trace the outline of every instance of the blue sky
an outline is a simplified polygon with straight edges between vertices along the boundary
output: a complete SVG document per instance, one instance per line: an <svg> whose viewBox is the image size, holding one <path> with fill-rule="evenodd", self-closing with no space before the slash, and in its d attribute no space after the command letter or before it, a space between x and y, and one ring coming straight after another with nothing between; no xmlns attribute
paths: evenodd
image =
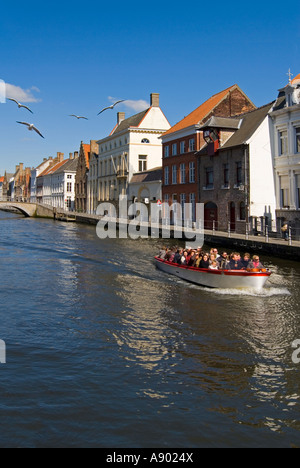
<svg viewBox="0 0 300 468"><path fill-rule="evenodd" d="M14 1L0 6L0 78L6 82L8 91L31 108L34 115L10 102L0 105L0 175L6 170L13 173L16 164L23 162L29 167L37 166L44 157L55 156L58 150L67 154L78 150L81 142L105 137L115 125L117 111L125 111L127 117L148 106L150 93L160 93L161 108L172 125L189 113L212 95L236 83L258 107L276 98L278 89L288 82L287 72L290 67L294 75L300 74L300 2L290 3L288 7L276 1L226 2L217 0L213 2L191 1L186 4L174 1L128 2L56 1L40 3L34 0L29 3ZM45 136L45 140L15 122L19 120L34 123ZM97 113L104 107L111 104L113 99L126 99L125 103L97 117ZM88 121L72 119L69 114L88 116Z"/></svg>

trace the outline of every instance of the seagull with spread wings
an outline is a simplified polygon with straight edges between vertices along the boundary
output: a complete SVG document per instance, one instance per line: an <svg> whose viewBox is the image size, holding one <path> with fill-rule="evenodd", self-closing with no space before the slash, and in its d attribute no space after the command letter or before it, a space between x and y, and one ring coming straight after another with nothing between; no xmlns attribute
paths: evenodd
<svg viewBox="0 0 300 468"><path fill-rule="evenodd" d="M18 124L21 124L27 126L29 131L34 131L43 138L45 137L41 134L41 132L33 125L35 124L30 124L26 122L19 122L17 121Z"/></svg>
<svg viewBox="0 0 300 468"><path fill-rule="evenodd" d="M79 119L83 119L87 120L89 119L83 116L78 116L74 114L70 115L68 115L75 118L79 120Z"/></svg>
<svg viewBox="0 0 300 468"><path fill-rule="evenodd" d="M26 109L33 114L32 110L28 107L20 103L17 100L10 98L7 99L9 100L16 103L17 104L19 109L21 108L25 108Z"/></svg>
<svg viewBox="0 0 300 468"><path fill-rule="evenodd" d="M114 107L118 104L123 103L121 102L125 102L125 100L120 100L116 102L112 105L105 108L101 110L98 114L99 115L105 111L109 109L112 109L110 110L114 109Z"/></svg>

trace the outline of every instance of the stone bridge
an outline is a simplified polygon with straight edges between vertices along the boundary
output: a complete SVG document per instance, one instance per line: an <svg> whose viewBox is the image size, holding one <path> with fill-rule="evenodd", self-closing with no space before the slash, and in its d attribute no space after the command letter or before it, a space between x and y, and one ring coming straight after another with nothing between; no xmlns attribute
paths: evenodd
<svg viewBox="0 0 300 468"><path fill-rule="evenodd" d="M36 203L30 203L12 202L8 202L0 202L0 209L7 210L17 210L22 213L26 217L43 217L54 218L54 208L49 205L44 205Z"/></svg>

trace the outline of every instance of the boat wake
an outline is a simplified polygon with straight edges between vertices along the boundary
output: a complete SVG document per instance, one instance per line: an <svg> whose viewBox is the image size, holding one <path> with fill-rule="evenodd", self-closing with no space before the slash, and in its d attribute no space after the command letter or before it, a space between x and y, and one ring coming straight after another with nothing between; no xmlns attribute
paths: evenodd
<svg viewBox="0 0 300 468"><path fill-rule="evenodd" d="M258 297L265 298L263 297L284 296L289 296L291 295L290 291L286 288L265 287L265 288L257 290L258 289L215 289L203 288L201 289L209 292L213 292L213 294L221 295L238 296L247 296Z"/></svg>

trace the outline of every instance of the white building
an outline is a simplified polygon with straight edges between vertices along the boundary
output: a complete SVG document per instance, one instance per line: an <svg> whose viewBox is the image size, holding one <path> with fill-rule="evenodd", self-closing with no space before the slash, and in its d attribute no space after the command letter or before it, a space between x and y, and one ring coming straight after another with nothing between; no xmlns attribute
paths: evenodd
<svg viewBox="0 0 300 468"><path fill-rule="evenodd" d="M128 192L129 200L148 204L157 202L162 200L162 167L158 167L160 168L155 168L148 171L138 173L133 175L129 185Z"/></svg>
<svg viewBox="0 0 300 468"><path fill-rule="evenodd" d="M276 193L278 228L285 221L289 221L292 227L300 229L300 74L294 80L290 80L289 84L284 88L279 90L279 95L275 105L270 115L273 121L272 138L272 149L275 173Z"/></svg>
<svg viewBox="0 0 300 468"><path fill-rule="evenodd" d="M44 158L43 162L36 168L31 169L31 178L30 193L31 191L30 198L30 202L32 203L36 203L37 199L37 177L43 172L52 164L53 164L53 158L52 157L48 158Z"/></svg>
<svg viewBox="0 0 300 468"><path fill-rule="evenodd" d="M144 172L150 169L162 166L162 144L160 138L161 135L171 127L169 123L159 106L159 94L151 94L150 99L150 107L144 111L129 118L125 119L125 113L118 112L117 124L109 136L97 142L99 149L99 157L91 158L89 175L88 180L88 211L91 213L95 212L99 203L103 201L117 201L120 195L125 195L129 196L129 183L133 175L139 172Z"/></svg>
<svg viewBox="0 0 300 468"><path fill-rule="evenodd" d="M37 198L38 202L52 206L67 211L74 211L75 203L75 183L78 160L78 153L75 153L75 158L71 152L69 159L60 161L43 172L37 179Z"/></svg>

